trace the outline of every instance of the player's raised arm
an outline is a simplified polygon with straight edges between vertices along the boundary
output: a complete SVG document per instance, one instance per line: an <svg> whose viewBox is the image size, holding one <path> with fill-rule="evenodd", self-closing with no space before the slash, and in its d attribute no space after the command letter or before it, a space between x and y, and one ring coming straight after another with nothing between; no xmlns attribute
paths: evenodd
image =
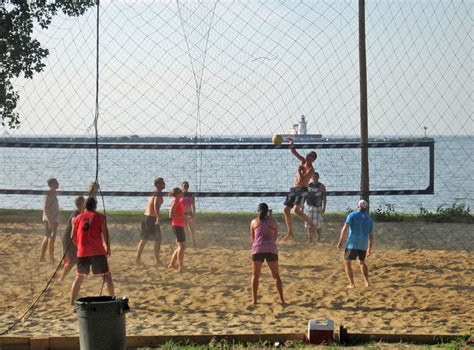
<svg viewBox="0 0 474 350"><path fill-rule="evenodd" d="M298 160L302 162L305 161L305 158L297 152L297 151L292 138L288 138L288 140L290 144L290 149L292 153Z"/></svg>

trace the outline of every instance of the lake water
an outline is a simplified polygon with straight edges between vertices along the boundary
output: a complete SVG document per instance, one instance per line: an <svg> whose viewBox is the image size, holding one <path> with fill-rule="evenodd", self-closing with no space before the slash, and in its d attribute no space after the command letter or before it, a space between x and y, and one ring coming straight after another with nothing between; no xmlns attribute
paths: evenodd
<svg viewBox="0 0 474 350"><path fill-rule="evenodd" d="M241 191L287 191L293 182L298 163L288 150L100 150L99 182L103 191L152 191L153 179L159 176L165 178L167 191L178 185L184 180L188 180L191 186L190 191L236 192ZM41 149L1 148L0 189L30 189L43 190L47 188L46 178L55 177L60 181L60 189L67 190L85 191L88 182L95 178L95 150L81 149ZM371 196L372 208L393 204L396 211L409 212L419 212L420 206L433 210L440 205L452 205L455 201L473 207L474 182L472 178L474 171L474 136L435 137L435 191L433 195ZM369 149L370 173L370 189L375 190L398 189L424 189L428 186L429 174L428 149L424 148ZM323 149L318 151L318 157L315 166L328 190L342 191L347 190L358 190L360 178L360 149ZM265 201L276 211L282 211L283 198L197 198L198 210L231 212L254 211L258 202ZM1 207L38 209L42 207L42 197L30 195L0 195ZM142 210L146 202L146 197L105 197L106 210ZM341 211L354 206L358 198L353 196L328 197L328 211ZM73 208L72 197L60 196L60 206L65 209ZM165 200L165 209L169 204L169 200Z"/></svg>

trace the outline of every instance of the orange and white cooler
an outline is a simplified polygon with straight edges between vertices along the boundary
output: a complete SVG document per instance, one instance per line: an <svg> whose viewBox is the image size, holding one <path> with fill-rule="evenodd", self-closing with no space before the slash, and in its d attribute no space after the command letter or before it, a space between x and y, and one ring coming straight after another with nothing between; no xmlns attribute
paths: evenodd
<svg viewBox="0 0 474 350"><path fill-rule="evenodd" d="M334 321L327 319L313 319L308 321L308 328L307 339L309 343L314 344L320 344L324 343L328 344L333 342L334 330Z"/></svg>

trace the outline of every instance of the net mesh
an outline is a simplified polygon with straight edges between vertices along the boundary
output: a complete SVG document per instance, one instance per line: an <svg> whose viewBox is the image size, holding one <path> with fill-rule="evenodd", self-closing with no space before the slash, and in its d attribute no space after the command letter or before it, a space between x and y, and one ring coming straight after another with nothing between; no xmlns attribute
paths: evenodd
<svg viewBox="0 0 474 350"><path fill-rule="evenodd" d="M20 97L17 109L22 123L18 129L3 129L2 139L49 141L59 138L76 144L80 137L93 137L97 77L99 84L99 135L123 142L147 142L152 137L199 144L224 138L237 142L254 138L268 142L273 134L288 134L304 114L310 137L348 142L359 136L359 88L358 9L355 1L313 2L112 1L100 4L99 78L96 74L96 12L93 8L76 18L58 12L47 30L36 26L33 34L49 52L44 70L30 79L17 78L12 82ZM462 292L473 288L468 274L472 269L472 224L377 223L378 247L383 252L372 259L374 284L385 287L355 296L345 293L339 253L334 248L343 218L328 216L318 248L303 244L306 229L296 220L297 243L281 246L281 270L290 307L253 309L241 306L250 298L248 223L258 198L198 198L197 237L198 249L189 249L185 258L191 272L181 276L154 265L150 242L145 248L143 267L135 267L134 260L146 197L106 197L99 210L128 211L108 216L114 252L110 260L118 293L130 296L135 313L128 314L129 334L190 333L185 324L194 324L196 333L301 331L309 317L328 317L362 331L435 332L457 333L472 330L472 320L464 320L474 307ZM472 115L472 2L412 1L408 2L366 2L369 137L379 140L408 139L429 137L435 140L435 189L432 195L371 197L372 207L413 213L459 202L472 207L474 187L472 179L474 146ZM151 150L113 149L100 151L99 181L103 191L152 191L154 177L163 176L169 189L188 179L192 191L288 191L298 163L287 150ZM40 304L11 333L32 335L51 325L50 334L76 333L75 317L67 307L71 276L62 285L55 282L41 295L57 266L38 262L42 233L41 212L43 198L31 195L0 195L3 208L23 210L2 210L0 229L5 238L1 251L1 323L8 326L41 294ZM46 190L46 178L57 177L62 190L85 191L96 173L94 149L1 148L0 188ZM370 189L425 189L429 171L427 148L370 149ZM360 184L360 149L322 149L315 164L328 191L357 190ZM328 198L327 212L340 212L355 205L357 196ZM168 259L174 246L169 223L164 218L162 257ZM261 281L263 304L273 305L275 291L268 273ZM62 218L60 235L73 205L71 196L59 196ZM284 230L281 198L267 198ZM98 294L100 282L86 281L80 294ZM365 327L352 322L368 312L375 321ZM314 278L321 280L322 289L314 290ZM440 276L425 283L430 273ZM60 245L56 239L56 251L59 259ZM165 199L164 212L169 208L169 199Z"/></svg>

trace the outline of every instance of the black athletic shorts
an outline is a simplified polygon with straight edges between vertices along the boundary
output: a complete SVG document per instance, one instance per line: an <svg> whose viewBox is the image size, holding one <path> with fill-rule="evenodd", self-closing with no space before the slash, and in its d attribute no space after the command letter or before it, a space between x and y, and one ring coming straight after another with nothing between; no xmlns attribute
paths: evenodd
<svg viewBox="0 0 474 350"><path fill-rule="evenodd" d="M269 253L255 253L257 254L252 254L252 261L256 261L263 262L266 260L267 262L271 262L278 261L278 256L277 254Z"/></svg>
<svg viewBox="0 0 474 350"><path fill-rule="evenodd" d="M347 260L356 260L357 258L361 261L364 261L366 256L366 250L352 249L345 249L344 259Z"/></svg>
<svg viewBox="0 0 474 350"><path fill-rule="evenodd" d="M295 206L293 205L303 206L305 201L305 194L306 196L308 190L307 187L292 187L286 197L284 203L285 206L292 208Z"/></svg>
<svg viewBox="0 0 474 350"><path fill-rule="evenodd" d="M185 234L184 227L178 226L172 226L173 233L174 233L176 237L176 241L179 242L185 242Z"/></svg>
<svg viewBox="0 0 474 350"><path fill-rule="evenodd" d="M108 274L110 271L108 264L107 257L104 255L98 255L100 256L80 257L77 258L77 274L86 275L90 274L90 269L92 266L92 273L95 275L101 275Z"/></svg>
<svg viewBox="0 0 474 350"><path fill-rule="evenodd" d="M141 226L141 232L140 237L142 240L153 241L162 241L160 225L156 225L156 217L150 216L144 216Z"/></svg>

